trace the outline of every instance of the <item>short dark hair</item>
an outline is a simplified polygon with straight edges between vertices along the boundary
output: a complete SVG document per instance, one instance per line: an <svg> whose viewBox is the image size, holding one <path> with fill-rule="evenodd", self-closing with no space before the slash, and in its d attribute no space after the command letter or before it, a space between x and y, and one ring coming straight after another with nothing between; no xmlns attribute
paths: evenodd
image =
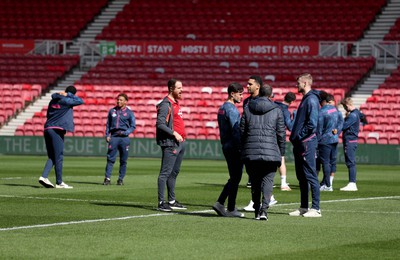
<svg viewBox="0 0 400 260"><path fill-rule="evenodd" d="M285 95L284 100L285 102L290 103L291 103L296 100L296 96L295 93L291 92L289 92Z"/></svg>
<svg viewBox="0 0 400 260"><path fill-rule="evenodd" d="M327 101L327 99L328 93L325 91L321 90L319 93L319 102L321 103L323 101Z"/></svg>
<svg viewBox="0 0 400 260"><path fill-rule="evenodd" d="M72 86L68 86L65 90L65 92L67 92L71 93L75 95L77 91L75 87L71 85Z"/></svg>
<svg viewBox="0 0 400 260"><path fill-rule="evenodd" d="M328 102L328 103L332 101L335 101L334 96L332 94L328 94L326 98L326 102Z"/></svg>
<svg viewBox="0 0 400 260"><path fill-rule="evenodd" d="M121 94L118 94L117 98L122 97L124 97L125 100L128 101L128 97L127 94L123 93L119 93Z"/></svg>
<svg viewBox="0 0 400 260"><path fill-rule="evenodd" d="M230 84L229 85L227 91L229 96L232 93L236 93L245 91L244 90L244 89L242 85L236 82L234 82Z"/></svg>
<svg viewBox="0 0 400 260"><path fill-rule="evenodd" d="M262 97L271 97L272 93L272 88L269 84L265 84L261 86L259 92L259 96Z"/></svg>
<svg viewBox="0 0 400 260"><path fill-rule="evenodd" d="M251 79L255 80L259 85L261 89L262 85L263 86L262 78L260 76L256 75L252 75L248 78Z"/></svg>
<svg viewBox="0 0 400 260"><path fill-rule="evenodd" d="M180 82L181 81L174 78L173 78L169 80L167 84L168 88L169 93L170 92L174 90L175 88L176 82Z"/></svg>

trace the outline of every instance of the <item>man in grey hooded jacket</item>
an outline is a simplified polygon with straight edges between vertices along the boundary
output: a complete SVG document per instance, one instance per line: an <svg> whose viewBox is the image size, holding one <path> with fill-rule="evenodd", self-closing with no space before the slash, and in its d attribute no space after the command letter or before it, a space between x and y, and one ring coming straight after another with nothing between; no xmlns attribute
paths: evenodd
<svg viewBox="0 0 400 260"><path fill-rule="evenodd" d="M285 153L286 137L286 132L283 114L281 108L268 98L272 92L272 87L266 84L260 88L258 98L250 100L248 106L244 108L240 125L242 136L242 158L246 166L246 168L252 180L251 186L252 194L252 199L254 203L255 215L255 219L260 220L268 220L267 213L273 188L274 178L277 169L281 164L281 160ZM261 192L263 196L261 207Z"/></svg>

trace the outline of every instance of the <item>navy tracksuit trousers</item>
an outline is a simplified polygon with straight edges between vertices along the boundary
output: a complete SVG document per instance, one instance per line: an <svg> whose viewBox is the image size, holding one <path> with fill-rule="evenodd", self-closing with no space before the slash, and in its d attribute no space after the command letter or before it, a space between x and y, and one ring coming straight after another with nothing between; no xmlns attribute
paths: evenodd
<svg viewBox="0 0 400 260"><path fill-rule="evenodd" d="M317 138L315 137L299 144L293 144L293 149L295 164L296 175L299 182L300 189L301 203L300 208L308 208L309 194L311 188L312 204L312 208L318 210L320 209L320 187L316 170L316 158Z"/></svg>
<svg viewBox="0 0 400 260"><path fill-rule="evenodd" d="M56 184L62 184L63 157L64 145L64 137L67 131L60 129L54 129L50 128L45 130L44 133L45 142L47 151L48 159L46 162L42 175L43 178L48 178L48 176L54 165L56 179Z"/></svg>
<svg viewBox="0 0 400 260"><path fill-rule="evenodd" d="M116 160L118 153L118 151L120 156L119 179L123 180L126 174L127 162L129 154L130 139L128 137L112 136L108 145L107 158L107 162L105 172L106 178L110 178L112 173L114 162L115 164Z"/></svg>
<svg viewBox="0 0 400 260"><path fill-rule="evenodd" d="M179 146L174 146L162 147L162 156L161 167L158 179L158 202L165 201L165 187L167 187L168 193L168 201L175 201L175 186L177 177L179 173L185 150L186 142L182 142L177 145Z"/></svg>

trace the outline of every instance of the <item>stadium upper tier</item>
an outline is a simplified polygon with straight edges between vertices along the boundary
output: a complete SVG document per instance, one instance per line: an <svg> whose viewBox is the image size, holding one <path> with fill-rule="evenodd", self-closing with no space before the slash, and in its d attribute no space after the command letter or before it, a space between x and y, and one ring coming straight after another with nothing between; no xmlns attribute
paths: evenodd
<svg viewBox="0 0 400 260"><path fill-rule="evenodd" d="M102 32L96 39L115 40L184 40L191 39L212 41L225 40L252 40L275 41L289 40L330 41L355 41L359 39L380 10L386 4L386 0L357 0L353 1L341 0L332 1L306 0L291 1L287 0L266 0L242 1L231 0L223 1L212 0L202 1L192 1L136 0L130 2Z"/></svg>

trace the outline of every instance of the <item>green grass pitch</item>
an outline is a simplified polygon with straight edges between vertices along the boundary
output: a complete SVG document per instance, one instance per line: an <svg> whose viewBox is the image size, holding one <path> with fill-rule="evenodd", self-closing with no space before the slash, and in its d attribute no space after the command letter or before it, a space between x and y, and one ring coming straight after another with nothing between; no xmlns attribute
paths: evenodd
<svg viewBox="0 0 400 260"><path fill-rule="evenodd" d="M130 158L124 187L115 185L118 173L118 161L114 168L111 186L102 186L106 158L66 157L64 163L64 181L75 188L70 190L44 188L37 182L47 158L40 156L0 156L0 259L7 259L398 259L400 242L400 166L358 165L358 192L342 192L338 189L347 183L347 168L340 164L333 184L334 191L321 193L322 218L309 219L301 217L290 217L287 213L298 208L300 196L293 164L288 164L288 179L293 191L285 192L274 188L274 194L279 203L269 209L269 222L255 221L253 213L245 213L245 219L219 217L211 209L228 177L225 161L199 160L184 160L176 189L177 200L188 207L188 211L167 213L157 211L157 179L161 159ZM244 172L237 200L237 208L243 208L250 201L250 189L246 188L247 174ZM278 172L274 180L279 188L280 179ZM53 171L49 178L54 184L55 178Z"/></svg>

